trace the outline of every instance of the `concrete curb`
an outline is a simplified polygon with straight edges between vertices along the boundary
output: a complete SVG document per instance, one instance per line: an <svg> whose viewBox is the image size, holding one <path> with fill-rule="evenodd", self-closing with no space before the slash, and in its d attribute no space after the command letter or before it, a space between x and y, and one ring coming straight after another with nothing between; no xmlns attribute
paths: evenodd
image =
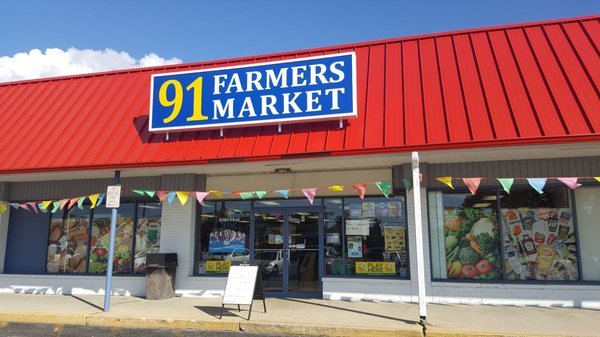
<svg viewBox="0 0 600 337"><path fill-rule="evenodd" d="M333 326L305 325L298 324L280 323L241 322L239 325L241 331L259 334L286 335L297 335L318 336L341 337L353 336L370 337L423 337L420 326L417 326L414 330L384 329L378 329L360 328Z"/></svg>
<svg viewBox="0 0 600 337"><path fill-rule="evenodd" d="M465 332L453 332L435 331L431 331L427 330L427 337L548 337L548 335L527 334L523 333L518 333L514 334L510 333L487 333ZM576 335L550 335L553 337L579 337Z"/></svg>
<svg viewBox="0 0 600 337"><path fill-rule="evenodd" d="M86 314L53 314L33 312L21 313L8 313L4 312L0 314L0 321L8 322L27 323L57 324L70 325L86 325Z"/></svg>
<svg viewBox="0 0 600 337"><path fill-rule="evenodd" d="M92 326L116 327L137 328L143 327L148 328L179 329L202 330L235 331L239 331L239 323L230 321L208 321L189 319L150 318L142 317L119 317L109 316L91 315L87 317L86 324Z"/></svg>

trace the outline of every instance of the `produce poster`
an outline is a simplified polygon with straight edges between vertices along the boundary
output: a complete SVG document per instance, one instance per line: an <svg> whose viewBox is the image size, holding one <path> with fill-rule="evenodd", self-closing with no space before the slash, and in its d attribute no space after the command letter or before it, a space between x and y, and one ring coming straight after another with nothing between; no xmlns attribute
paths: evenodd
<svg viewBox="0 0 600 337"><path fill-rule="evenodd" d="M385 252L396 252L400 251L402 252L406 251L405 228L401 226L389 226L385 225L384 230Z"/></svg>
<svg viewBox="0 0 600 337"><path fill-rule="evenodd" d="M361 258L363 257L362 252L362 237L360 236L348 236L347 239L348 257L353 258Z"/></svg>
<svg viewBox="0 0 600 337"><path fill-rule="evenodd" d="M446 259L447 278L476 279L501 279L501 258L499 250L499 231L496 211L490 208L445 208L444 213L444 239Z"/></svg>
<svg viewBox="0 0 600 337"><path fill-rule="evenodd" d="M572 210L565 208L518 208L518 209L501 209L504 238L504 260L506 279L527 280L578 280L577 253L575 231L572 216Z"/></svg>

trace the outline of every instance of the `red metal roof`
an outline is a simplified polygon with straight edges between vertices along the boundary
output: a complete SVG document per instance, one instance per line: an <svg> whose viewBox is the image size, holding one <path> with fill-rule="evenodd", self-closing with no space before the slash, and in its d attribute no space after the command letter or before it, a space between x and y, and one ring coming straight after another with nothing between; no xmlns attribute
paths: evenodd
<svg viewBox="0 0 600 337"><path fill-rule="evenodd" d="M396 39L273 55L155 68L149 68L58 78L0 84L0 136L0 174L78 169L119 168L236 161L271 160L301 156L343 155L490 146L600 140L600 16L587 17ZM337 121L286 125L279 134L276 126L249 127L225 130L222 139L218 130L180 133L171 133L168 142L163 134L148 133L149 89L151 74L253 63L342 52L355 51L357 56L358 118L349 120L345 128L339 130Z"/></svg>

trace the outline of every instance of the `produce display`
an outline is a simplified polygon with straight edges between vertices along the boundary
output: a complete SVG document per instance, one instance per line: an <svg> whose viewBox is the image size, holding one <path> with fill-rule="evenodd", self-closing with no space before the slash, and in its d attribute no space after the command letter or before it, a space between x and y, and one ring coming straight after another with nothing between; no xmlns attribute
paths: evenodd
<svg viewBox="0 0 600 337"><path fill-rule="evenodd" d="M577 252L575 230L572 217L572 210L565 208L518 208L518 209L501 209L504 238L504 264L506 279L529 280L578 280Z"/></svg>
<svg viewBox="0 0 600 337"><path fill-rule="evenodd" d="M91 250L90 249L89 267L88 269L90 273L104 273L107 269L110 234L110 218L96 218L92 224L92 230L90 242ZM113 272L118 273L129 273L131 266L131 251L133 231L133 218L129 217L119 217L117 220L117 225L114 245L115 249L113 261Z"/></svg>
<svg viewBox="0 0 600 337"><path fill-rule="evenodd" d="M490 208L446 208L444 212L444 235L447 278L474 279L501 279L501 258L499 250L499 234L496 211Z"/></svg>
<svg viewBox="0 0 600 337"><path fill-rule="evenodd" d="M88 225L88 221L87 217L70 216L63 221L62 217L58 219L53 219L51 222L48 239L47 260L46 271L52 273L84 273L86 268Z"/></svg>

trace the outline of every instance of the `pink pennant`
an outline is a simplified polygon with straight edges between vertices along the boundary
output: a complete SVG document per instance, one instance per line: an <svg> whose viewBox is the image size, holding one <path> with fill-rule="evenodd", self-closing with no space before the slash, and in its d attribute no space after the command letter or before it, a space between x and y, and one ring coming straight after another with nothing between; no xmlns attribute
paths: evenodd
<svg viewBox="0 0 600 337"><path fill-rule="evenodd" d="M197 192L195 193L197 201L203 206L206 206L203 201L207 195L208 196L210 193L208 192Z"/></svg>
<svg viewBox="0 0 600 337"><path fill-rule="evenodd" d="M353 184L352 186L361 199L363 199L366 191L367 185L365 184Z"/></svg>
<svg viewBox="0 0 600 337"><path fill-rule="evenodd" d="M562 178L556 178L571 189L575 189L583 185L577 182L578 178L576 177L566 177Z"/></svg>
<svg viewBox="0 0 600 337"><path fill-rule="evenodd" d="M60 200L61 204L60 205L60 209L63 210L65 206L69 201L69 199L64 199Z"/></svg>
<svg viewBox="0 0 600 337"><path fill-rule="evenodd" d="M79 197L75 198L70 199L68 204L67 208L70 209L76 204L79 198Z"/></svg>
<svg viewBox="0 0 600 337"><path fill-rule="evenodd" d="M168 194L168 192L166 191L158 191L156 192L159 198L160 202L162 202L167 198Z"/></svg>
<svg viewBox="0 0 600 337"><path fill-rule="evenodd" d="M304 188L306 189L302 189L303 194L305 195L311 204L312 205L315 197L317 188Z"/></svg>
<svg viewBox="0 0 600 337"><path fill-rule="evenodd" d="M480 184L482 178L462 178L463 181L473 195L475 195Z"/></svg>
<svg viewBox="0 0 600 337"><path fill-rule="evenodd" d="M32 211L29 208L27 203L23 203L25 204L18 204L19 207L24 209L28 211Z"/></svg>
<svg viewBox="0 0 600 337"><path fill-rule="evenodd" d="M26 204L36 213L38 213L38 208L37 210L36 202L30 202Z"/></svg>

